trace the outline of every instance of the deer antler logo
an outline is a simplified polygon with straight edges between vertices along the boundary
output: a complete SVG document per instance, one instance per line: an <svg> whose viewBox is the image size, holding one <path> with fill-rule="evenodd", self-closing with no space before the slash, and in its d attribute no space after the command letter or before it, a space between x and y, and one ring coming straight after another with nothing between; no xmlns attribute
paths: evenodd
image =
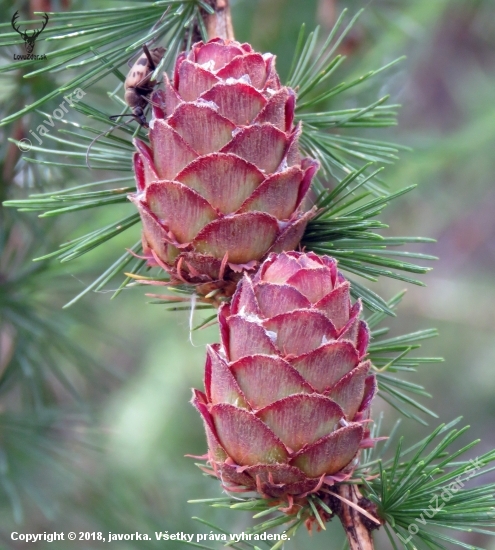
<svg viewBox="0 0 495 550"><path fill-rule="evenodd" d="M34 29L30 35L28 30L23 32L19 30L19 26L16 27L16 22L19 16L19 12L17 10L12 18L12 26L16 32L20 34L24 41L27 54L31 54L34 50L35 42L37 38L44 29L48 22L49 18L46 12L44 15L44 20L41 29Z"/></svg>

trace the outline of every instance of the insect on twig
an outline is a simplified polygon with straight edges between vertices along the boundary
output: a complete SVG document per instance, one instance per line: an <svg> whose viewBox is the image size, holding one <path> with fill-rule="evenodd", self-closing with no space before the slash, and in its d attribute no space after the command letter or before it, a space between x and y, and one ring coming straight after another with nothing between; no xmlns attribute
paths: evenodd
<svg viewBox="0 0 495 550"><path fill-rule="evenodd" d="M149 128L145 114L145 108L150 102L149 97L158 82L152 79L152 75L163 56L165 52L165 48L159 47L149 50L147 46L143 44L143 52L139 58L135 61L126 77L124 85L125 92L124 99L127 105L132 109L132 113L115 115L108 117L112 120L127 116L132 117L141 127ZM129 122L125 122L113 127L95 137L88 147L86 154L86 165L91 169L89 162L89 153L93 145L99 138L120 127Z"/></svg>

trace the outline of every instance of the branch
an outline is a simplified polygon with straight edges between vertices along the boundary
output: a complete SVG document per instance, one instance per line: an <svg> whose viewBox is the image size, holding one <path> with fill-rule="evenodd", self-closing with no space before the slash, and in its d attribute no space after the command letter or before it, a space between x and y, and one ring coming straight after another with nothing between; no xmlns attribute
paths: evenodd
<svg viewBox="0 0 495 550"><path fill-rule="evenodd" d="M203 16L208 35L208 39L219 37L224 39L233 40L234 38L234 32L232 22L229 0L210 0L210 4L216 13L210 14L203 12Z"/></svg>
<svg viewBox="0 0 495 550"><path fill-rule="evenodd" d="M374 506L371 502L363 498L356 486L352 485L341 484L338 487L335 495L340 501L336 511L344 528L348 541L350 550L374 550L374 543L371 531L379 527L374 521L371 521L368 517L376 516L375 509L371 510L372 516L368 512L366 516L358 510L362 508L365 512Z"/></svg>

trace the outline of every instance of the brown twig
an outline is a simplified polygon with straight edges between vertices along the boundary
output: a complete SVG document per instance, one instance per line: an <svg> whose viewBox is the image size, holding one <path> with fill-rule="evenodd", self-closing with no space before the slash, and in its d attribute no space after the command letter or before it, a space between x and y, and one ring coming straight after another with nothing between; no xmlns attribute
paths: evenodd
<svg viewBox="0 0 495 550"><path fill-rule="evenodd" d="M208 35L208 39L219 37L225 39L234 40L234 32L232 22L229 0L210 0L209 3L214 10L214 14L209 14L205 12L203 16Z"/></svg>
<svg viewBox="0 0 495 550"><path fill-rule="evenodd" d="M350 550L374 550L374 545L372 531L378 528L377 520L373 521L369 518L377 517L374 505L368 500L363 498L358 489L355 485L340 484L336 491L340 501L339 505L335 511L339 517L346 533ZM366 515L360 512L359 509L365 510Z"/></svg>

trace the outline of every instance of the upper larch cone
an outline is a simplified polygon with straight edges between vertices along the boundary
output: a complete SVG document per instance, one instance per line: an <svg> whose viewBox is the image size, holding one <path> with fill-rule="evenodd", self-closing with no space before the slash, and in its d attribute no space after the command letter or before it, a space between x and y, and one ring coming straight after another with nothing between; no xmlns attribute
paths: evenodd
<svg viewBox="0 0 495 550"><path fill-rule="evenodd" d="M312 212L303 212L302 204L319 163L311 158L301 158L298 148L299 126L294 126L295 92L281 83L275 69L273 55L254 52L250 45L216 38L206 43L196 43L189 53L180 55L176 62L172 81L164 76L164 90L156 90L151 97L153 116L150 122L149 145L140 140L135 140L134 168L138 191L129 197L139 210L143 226L143 249L150 265L159 265L169 273L173 282L191 283L203 295L217 288L226 297L231 296L244 271L254 271L269 253L297 249Z"/></svg>

